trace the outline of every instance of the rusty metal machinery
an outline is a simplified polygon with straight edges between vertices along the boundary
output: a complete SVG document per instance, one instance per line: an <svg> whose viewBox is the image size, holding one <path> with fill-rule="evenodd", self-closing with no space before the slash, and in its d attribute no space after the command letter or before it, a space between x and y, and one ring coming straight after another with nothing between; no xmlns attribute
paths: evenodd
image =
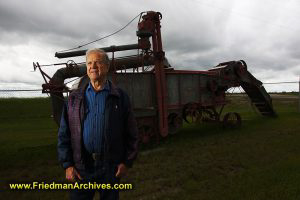
<svg viewBox="0 0 300 200"><path fill-rule="evenodd" d="M221 63L215 67L207 71L185 70L175 70L168 62L163 51L160 27L161 14L159 12L149 11L141 16L141 20L138 24L138 29L136 33L138 38L138 43L136 44L106 47L100 48L112 53L109 79L110 79L119 87L125 90L128 94L131 100L136 118L138 122L139 128L140 139L143 143L147 143L152 138L166 137L169 134L174 134L181 126L184 121L188 123L200 122L221 122L224 127L237 127L241 125L241 117L237 112L226 113L221 120L221 116L223 109L227 102L225 93L229 88L241 86L245 91L262 115L267 116L277 116L272 105L272 100L260 81L255 78L247 69L247 64L243 61L233 61ZM43 70L38 63L34 63L34 69L38 68L43 76L46 83L43 86L43 92L50 93L52 102L54 120L59 125L64 99L63 92L71 92L72 89L67 88L64 82L66 78L81 77L75 87L82 87L83 83L89 80L86 74L86 67L84 63L78 64L72 62L68 62L65 67L58 70L51 79ZM61 58L81 56L85 55L86 50L57 53L54 56ZM115 58L113 54L117 51L133 50L138 48L139 52L137 55Z"/></svg>

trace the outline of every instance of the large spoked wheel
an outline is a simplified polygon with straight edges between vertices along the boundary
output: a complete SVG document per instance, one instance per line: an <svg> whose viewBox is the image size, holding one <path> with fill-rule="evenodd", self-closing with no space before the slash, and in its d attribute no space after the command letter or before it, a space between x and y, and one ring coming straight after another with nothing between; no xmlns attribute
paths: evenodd
<svg viewBox="0 0 300 200"><path fill-rule="evenodd" d="M228 112L230 113L226 113L223 119L223 127L226 128L239 128L241 125L241 117L238 113L234 112Z"/></svg>
<svg viewBox="0 0 300 200"><path fill-rule="evenodd" d="M210 122L218 120L218 118L216 114L212 111L207 109L202 109L202 121L205 122Z"/></svg>
<svg viewBox="0 0 300 200"><path fill-rule="evenodd" d="M183 121L182 118L179 114L175 113L171 113L170 115L169 113L168 120L168 126L169 134L172 134L170 135L177 133L178 131L182 126Z"/></svg>

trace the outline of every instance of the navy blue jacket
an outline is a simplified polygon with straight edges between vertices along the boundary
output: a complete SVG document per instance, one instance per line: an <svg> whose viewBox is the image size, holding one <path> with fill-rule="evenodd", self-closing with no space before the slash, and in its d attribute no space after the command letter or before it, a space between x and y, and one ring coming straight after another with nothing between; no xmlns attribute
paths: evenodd
<svg viewBox="0 0 300 200"><path fill-rule="evenodd" d="M106 99L105 112L104 134L105 146L105 157L110 161L117 163L123 163L128 167L132 167L133 161L136 159L137 155L138 135L137 124L135 119L133 113L128 95L109 81L110 87L110 91ZM84 170L86 166L87 153L83 144L83 123L85 115L85 101L84 94L87 84L84 85L84 86L72 92L68 99L68 104L64 106L60 126L58 133L58 160L65 169L71 166L75 166L78 169Z"/></svg>

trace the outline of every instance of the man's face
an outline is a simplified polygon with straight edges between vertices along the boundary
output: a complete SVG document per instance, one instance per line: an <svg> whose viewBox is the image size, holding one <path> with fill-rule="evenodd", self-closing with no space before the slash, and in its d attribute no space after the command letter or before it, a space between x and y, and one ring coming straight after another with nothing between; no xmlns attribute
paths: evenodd
<svg viewBox="0 0 300 200"><path fill-rule="evenodd" d="M89 54L87 58L87 74L91 81L100 80L106 77L108 72L109 66L106 59L105 58L104 54L102 54L98 52L93 52Z"/></svg>

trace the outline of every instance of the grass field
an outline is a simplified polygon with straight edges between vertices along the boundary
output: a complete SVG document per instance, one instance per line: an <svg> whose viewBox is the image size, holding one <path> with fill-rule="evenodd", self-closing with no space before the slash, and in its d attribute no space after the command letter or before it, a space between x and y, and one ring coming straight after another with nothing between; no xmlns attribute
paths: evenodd
<svg viewBox="0 0 300 200"><path fill-rule="evenodd" d="M121 192L121 199L170 199L233 200L238 199L249 200L256 199L267 200L300 199L300 115L298 111L298 101L296 97L292 98L286 95L273 97L274 106L279 116L278 118L263 118L254 111L245 97L239 95L230 97L233 101L224 111L238 111L244 120L241 128L234 130L224 130L216 124L205 124L189 125L185 124L179 133L171 136L150 148L141 151L133 169L129 172L129 176L121 181L133 183L135 189ZM57 128L50 116L51 110L49 99L0 99L0 190L1 188L0 199L68 199L68 191L8 191L8 184L15 182L25 182L29 183L33 181L47 182L56 181L64 181L64 172L58 163L56 154Z"/></svg>

